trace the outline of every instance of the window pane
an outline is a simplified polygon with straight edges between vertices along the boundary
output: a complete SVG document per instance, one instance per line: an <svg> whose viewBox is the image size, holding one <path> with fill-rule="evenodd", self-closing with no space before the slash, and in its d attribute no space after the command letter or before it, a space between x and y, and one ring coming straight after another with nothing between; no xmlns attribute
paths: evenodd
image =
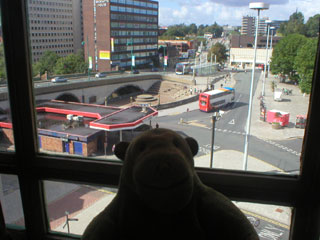
<svg viewBox="0 0 320 240"><path fill-rule="evenodd" d="M312 16L305 16L306 22L302 21L300 36L290 34L290 22L281 21L270 15L275 6L271 5L269 10L262 11L259 23L255 66L253 68L256 17L254 11L247 6L243 7L245 11L236 19L230 18L234 26L242 24L241 28L216 25L185 24L187 30L175 31L168 30L167 34L184 35L178 40L174 40L177 36L162 36L158 42L158 32L149 27L151 23L157 26L158 20L157 9L151 10L144 1L133 1L133 13L124 14L127 9L112 2L107 3L88 1L66 3L62 0L51 3L50 9L43 6L46 1L31 1L28 6L30 43L33 65L38 119L39 147L41 151L51 154L61 154L112 159L112 147L121 140L128 141L157 123L162 127L169 128L195 138L201 149L196 157L196 166L278 173L299 174L301 149L309 102L309 97L316 47L316 33L310 31ZM173 13L164 10L159 25L169 26L177 23L169 22ZM221 116L214 126L211 120L213 112L219 110ZM287 20L294 18L303 19L303 13L288 13ZM154 119L157 113L150 108L144 111L146 104L158 109L159 118ZM216 48L223 49L223 56L217 55ZM217 9L209 2L205 9ZM210 153L212 141L214 145L213 160ZM186 8L197 12L201 7L194 9L186 4ZM136 73L145 78L131 79ZM293 52L285 51L288 45L292 46ZM119 8L110 15L104 13ZM193 36L204 36L200 40ZM197 16L202 16L202 10Z"/></svg>
<svg viewBox="0 0 320 240"><path fill-rule="evenodd" d="M13 131L11 117L10 105L9 101L8 92L7 78L5 62L4 47L2 35L2 28L1 17L0 20L0 33L1 31L0 38L0 151L13 151L15 150L14 143Z"/></svg>
<svg viewBox="0 0 320 240"><path fill-rule="evenodd" d="M24 227L24 216L22 206L19 183L17 176L14 175L0 174L0 200L6 224L11 225Z"/></svg>
<svg viewBox="0 0 320 240"><path fill-rule="evenodd" d="M45 194L48 219L50 224L50 230L58 232L68 233L82 235L85 229L92 219L106 207L111 201L118 189L85 185L81 185L61 182L44 181Z"/></svg>
<svg viewBox="0 0 320 240"><path fill-rule="evenodd" d="M254 227L259 236L259 240L285 240L289 239L289 235L291 222L292 209L288 207L272 205L261 204L240 202L234 202L241 210L247 217Z"/></svg>

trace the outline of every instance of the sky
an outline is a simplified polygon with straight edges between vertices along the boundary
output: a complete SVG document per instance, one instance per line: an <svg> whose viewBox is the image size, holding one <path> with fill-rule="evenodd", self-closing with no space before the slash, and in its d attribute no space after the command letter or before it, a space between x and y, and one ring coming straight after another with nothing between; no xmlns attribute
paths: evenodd
<svg viewBox="0 0 320 240"><path fill-rule="evenodd" d="M168 26L176 24L184 23L188 25L194 23L198 25L202 24L206 24L210 25L216 22L220 25L241 26L242 16L257 16L257 11L249 9L249 3L254 1L244 0L159 0L159 22L160 26ZM320 14L320 0L266 0L263 2L271 4L269 10L261 11L261 17L268 17L272 20L288 20L290 15L296 11L302 12L306 22L308 18L316 14Z"/></svg>

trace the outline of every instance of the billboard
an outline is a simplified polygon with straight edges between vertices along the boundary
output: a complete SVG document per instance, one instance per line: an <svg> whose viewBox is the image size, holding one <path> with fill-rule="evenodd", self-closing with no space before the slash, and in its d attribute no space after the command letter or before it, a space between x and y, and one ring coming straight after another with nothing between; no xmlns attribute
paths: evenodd
<svg viewBox="0 0 320 240"><path fill-rule="evenodd" d="M110 51L99 51L99 58L102 60L110 60Z"/></svg>

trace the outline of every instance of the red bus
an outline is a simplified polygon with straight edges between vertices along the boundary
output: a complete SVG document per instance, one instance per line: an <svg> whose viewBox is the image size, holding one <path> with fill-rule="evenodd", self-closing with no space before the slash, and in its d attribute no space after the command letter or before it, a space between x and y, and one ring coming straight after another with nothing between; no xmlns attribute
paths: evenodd
<svg viewBox="0 0 320 240"><path fill-rule="evenodd" d="M236 89L227 87L217 89L202 93L199 96L199 107L200 111L209 112L218 109L223 106L225 106L234 102L235 96L235 90Z"/></svg>

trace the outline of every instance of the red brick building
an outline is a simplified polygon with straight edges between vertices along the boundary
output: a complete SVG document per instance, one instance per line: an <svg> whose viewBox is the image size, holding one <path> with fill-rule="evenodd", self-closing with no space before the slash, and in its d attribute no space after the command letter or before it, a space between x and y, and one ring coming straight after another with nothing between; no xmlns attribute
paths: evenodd
<svg viewBox="0 0 320 240"><path fill-rule="evenodd" d="M83 24L85 47L85 56L92 64L92 71L108 71L117 66L129 68L132 64L135 66L151 63L153 58L157 55L158 43L158 2L154 1L144 0L83 0Z"/></svg>

